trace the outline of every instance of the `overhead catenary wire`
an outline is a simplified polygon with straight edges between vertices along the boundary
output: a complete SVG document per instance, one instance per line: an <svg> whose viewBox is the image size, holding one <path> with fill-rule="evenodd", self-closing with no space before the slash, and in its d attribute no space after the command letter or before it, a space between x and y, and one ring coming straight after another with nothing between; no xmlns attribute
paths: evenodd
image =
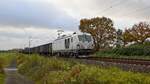
<svg viewBox="0 0 150 84"><path fill-rule="evenodd" d="M127 0L122 4L118 5L111 8L111 10L115 8L116 8L118 9L114 11L117 11L112 13L114 14L116 13L119 14L117 13L122 14L121 11L122 13L122 8L119 6L124 6L132 3L129 2L129 0ZM109 12L109 11L106 13L105 14L109 15L110 14L111 16L112 12L113 11Z"/></svg>
<svg viewBox="0 0 150 84"><path fill-rule="evenodd" d="M115 3L107 8L106 8L99 12L98 13L102 15L105 14L107 14L105 13L109 11L109 10L122 4L122 2L126 1L124 0L119 0L119 1Z"/></svg>
<svg viewBox="0 0 150 84"><path fill-rule="evenodd" d="M99 12L99 14L103 15L110 11L108 11L116 7L118 7L119 5L122 5L125 4L125 2L123 3L123 1L125 1L125 0L121 0L121 1L117 2L114 4L110 6L108 8L106 8L105 9ZM129 13L124 13L123 15L120 16L130 16L131 14L134 14L134 15L144 11L150 8L150 6L144 7L144 8L138 8L138 9L129 12ZM117 11L121 11L121 9ZM121 12L120 14L122 14ZM127 1L126 1L127 2Z"/></svg>

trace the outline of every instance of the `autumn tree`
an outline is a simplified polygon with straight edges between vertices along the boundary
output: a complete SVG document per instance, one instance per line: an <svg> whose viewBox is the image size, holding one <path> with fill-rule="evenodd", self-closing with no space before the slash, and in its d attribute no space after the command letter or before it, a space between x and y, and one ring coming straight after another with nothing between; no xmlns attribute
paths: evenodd
<svg viewBox="0 0 150 84"><path fill-rule="evenodd" d="M95 50L104 49L102 48L110 47L110 46L114 41L114 39L116 34L115 30L116 31L113 25L113 21L109 18L103 17L99 18L101 17L95 17L97 18L87 19L82 19L80 20L80 24L79 28L81 32L83 32L91 34L91 37L92 35L94 41L92 42L94 42Z"/></svg>
<svg viewBox="0 0 150 84"><path fill-rule="evenodd" d="M122 34L124 46L127 44L129 43L127 42L132 42L132 37L130 33L131 30L126 28L125 31L124 33L123 31L123 36Z"/></svg>
<svg viewBox="0 0 150 84"><path fill-rule="evenodd" d="M135 24L132 28L126 29L124 33L123 34L123 39L125 43L126 44L130 42L134 42L143 44L147 38L150 38L150 25L148 23L144 22L140 22L139 24Z"/></svg>

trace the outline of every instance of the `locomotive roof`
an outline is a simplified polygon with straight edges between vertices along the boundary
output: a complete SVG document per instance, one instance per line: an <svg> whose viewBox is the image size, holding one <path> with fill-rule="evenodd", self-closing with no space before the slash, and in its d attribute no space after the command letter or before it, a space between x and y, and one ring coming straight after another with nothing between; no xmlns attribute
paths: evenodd
<svg viewBox="0 0 150 84"><path fill-rule="evenodd" d="M63 35L60 37L59 37L56 39L54 41L67 38L79 35L83 35L84 34L89 35L91 34L83 33L79 33L81 34L77 34L67 35Z"/></svg>
<svg viewBox="0 0 150 84"><path fill-rule="evenodd" d="M67 38L72 37L80 34L74 34L72 35L63 35L60 37L59 37L54 41Z"/></svg>

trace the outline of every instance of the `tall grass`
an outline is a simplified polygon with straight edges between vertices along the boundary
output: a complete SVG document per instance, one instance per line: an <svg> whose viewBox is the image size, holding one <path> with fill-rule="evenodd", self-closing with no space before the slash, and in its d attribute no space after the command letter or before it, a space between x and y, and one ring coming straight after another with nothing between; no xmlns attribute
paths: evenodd
<svg viewBox="0 0 150 84"><path fill-rule="evenodd" d="M79 62L71 61L67 61L62 59L52 58L45 58L37 55L27 56L26 56L22 54L17 58L18 62L18 68L20 73L25 75L36 82L36 84L150 84L150 74L135 73L131 72L126 72L121 70L117 68L111 68L105 69L101 67L88 65L77 63Z"/></svg>

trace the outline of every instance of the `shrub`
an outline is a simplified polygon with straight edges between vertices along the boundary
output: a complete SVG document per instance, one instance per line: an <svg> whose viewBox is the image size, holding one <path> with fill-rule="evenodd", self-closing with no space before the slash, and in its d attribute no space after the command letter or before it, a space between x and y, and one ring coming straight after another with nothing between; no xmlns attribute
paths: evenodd
<svg viewBox="0 0 150 84"><path fill-rule="evenodd" d="M127 47L117 48L115 48L111 50L104 50L97 53L99 55L103 55L108 54L106 55L110 54L112 55L112 54L116 55L120 56L118 55L129 56L150 56L150 44L146 43L144 44L137 44L131 45Z"/></svg>

